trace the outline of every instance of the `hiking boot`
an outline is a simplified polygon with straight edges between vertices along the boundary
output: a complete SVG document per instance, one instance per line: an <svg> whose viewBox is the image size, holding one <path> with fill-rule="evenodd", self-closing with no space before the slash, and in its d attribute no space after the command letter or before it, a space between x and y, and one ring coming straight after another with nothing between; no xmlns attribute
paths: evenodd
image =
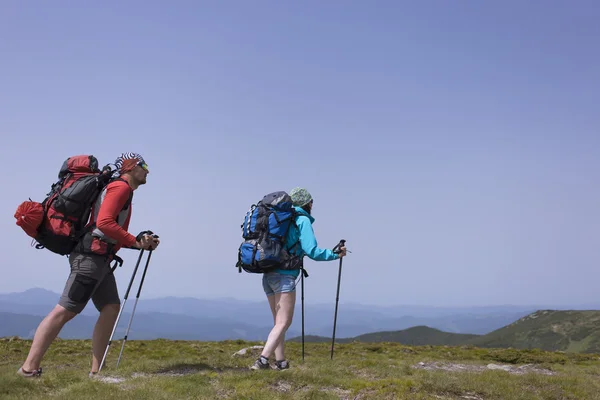
<svg viewBox="0 0 600 400"><path fill-rule="evenodd" d="M280 360L282 361L276 361L273 367L273 369L278 370L285 370L290 368L290 366L289 361L285 360Z"/></svg>
<svg viewBox="0 0 600 400"><path fill-rule="evenodd" d="M268 359L262 356L261 355L254 363L250 368L252 370L260 370L269 369L270 365Z"/></svg>
<svg viewBox="0 0 600 400"><path fill-rule="evenodd" d="M29 372L30 371L25 371L21 366L17 372L17 374L23 377L30 378L36 377L40 377L42 374L42 369L41 367L36 370Z"/></svg>

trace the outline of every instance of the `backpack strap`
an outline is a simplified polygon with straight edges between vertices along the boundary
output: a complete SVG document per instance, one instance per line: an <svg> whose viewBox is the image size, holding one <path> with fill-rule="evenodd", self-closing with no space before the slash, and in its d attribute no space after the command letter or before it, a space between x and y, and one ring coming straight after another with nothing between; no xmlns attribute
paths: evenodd
<svg viewBox="0 0 600 400"><path fill-rule="evenodd" d="M298 239L293 245L289 247L288 252L293 257L297 257L291 253L294 250L300 245L300 233L299 231ZM293 224L294 227L298 228L298 224L296 222L296 218L304 216L297 212L293 209L292 212L293 212L293 216L291 224ZM310 277L307 271L304 267L303 261L301 261L299 270L303 274L305 278L306 278ZM290 228L291 230L291 225Z"/></svg>
<svg viewBox="0 0 600 400"><path fill-rule="evenodd" d="M298 226L295 219L301 215L298 213L293 209L292 208L292 213L290 225L289 229L293 229L291 228L294 227L298 228ZM300 237L298 237L298 239L292 246L288 247L286 245L286 250L289 252L295 249L300 243Z"/></svg>
<svg viewBox="0 0 600 400"><path fill-rule="evenodd" d="M133 189L132 191L130 186L130 192L128 200L126 202L121 210L122 211L128 209L132 202L133 194ZM120 181L125 182L129 187L129 182L119 176L120 177L113 178L110 180L106 186L109 184L113 182Z"/></svg>

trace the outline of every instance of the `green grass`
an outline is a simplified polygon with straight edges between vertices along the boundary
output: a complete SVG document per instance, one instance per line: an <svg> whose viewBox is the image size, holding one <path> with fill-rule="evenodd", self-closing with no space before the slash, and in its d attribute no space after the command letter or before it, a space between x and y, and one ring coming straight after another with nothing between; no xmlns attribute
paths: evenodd
<svg viewBox="0 0 600 400"><path fill-rule="evenodd" d="M360 343L336 344L334 359L329 358L329 343L306 343L305 362L301 361L301 344L287 343L287 354L293 367L286 371L251 371L247 368L256 356L231 357L236 351L259 343L239 341L207 342L159 340L147 341L128 341L118 371L115 366L121 343L117 340L112 346L102 376L123 379L117 383L109 383L88 378L91 344L89 340L58 340L52 345L43 362L44 374L40 379L25 379L14 374L28 353L31 341L0 339L0 398L7 399L131 399L422 399L600 399L600 356L596 354L573 354L537 350L485 349L466 346L406 346L395 343ZM437 362L462 364L468 366L485 366L490 363L514 365L533 364L537 367L551 370L555 375L531 373L520 375L484 368L482 372L456 372L413 368L420 362L428 363Z"/></svg>

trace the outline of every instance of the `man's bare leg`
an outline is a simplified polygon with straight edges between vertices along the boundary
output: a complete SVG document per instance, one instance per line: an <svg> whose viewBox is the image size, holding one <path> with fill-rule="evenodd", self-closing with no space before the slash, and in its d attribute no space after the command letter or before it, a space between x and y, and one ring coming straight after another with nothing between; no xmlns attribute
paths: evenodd
<svg viewBox="0 0 600 400"><path fill-rule="evenodd" d="M47 315L37 328L28 356L22 367L23 370L29 372L37 370L40 366L43 357L51 344L58 335L65 324L78 314L69 311L60 305L56 305L54 309Z"/></svg>
<svg viewBox="0 0 600 400"><path fill-rule="evenodd" d="M103 307L95 326L92 338L92 349L93 351L91 373L97 373L109 340L120 309L120 304L110 304Z"/></svg>

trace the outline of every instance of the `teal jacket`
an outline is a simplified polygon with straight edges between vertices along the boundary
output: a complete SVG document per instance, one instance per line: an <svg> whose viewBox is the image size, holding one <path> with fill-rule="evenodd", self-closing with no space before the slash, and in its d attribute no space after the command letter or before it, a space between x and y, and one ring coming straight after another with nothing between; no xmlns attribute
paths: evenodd
<svg viewBox="0 0 600 400"><path fill-rule="evenodd" d="M307 256L311 259L317 261L329 261L338 259L339 256L329 249L323 249L319 248L317 242L312 226L315 220L313 217L300 207L294 207L297 214L295 221L295 225L292 224L288 232L286 240L286 248L294 254L302 257ZM277 273L292 275L296 277L299 275L299 270L276 270ZM294 246L298 241L299 245Z"/></svg>

